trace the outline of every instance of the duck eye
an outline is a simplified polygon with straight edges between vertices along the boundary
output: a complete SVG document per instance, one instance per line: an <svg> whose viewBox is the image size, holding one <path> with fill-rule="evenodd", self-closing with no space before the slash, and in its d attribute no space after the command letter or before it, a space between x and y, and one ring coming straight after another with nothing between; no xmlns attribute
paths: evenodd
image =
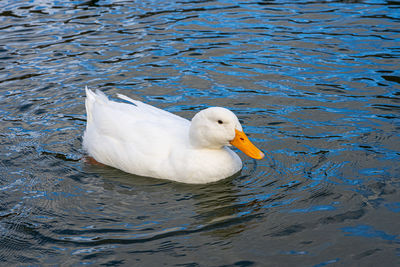
<svg viewBox="0 0 400 267"><path fill-rule="evenodd" d="M220 124L223 124L223 121L222 120L218 120L219 125Z"/></svg>

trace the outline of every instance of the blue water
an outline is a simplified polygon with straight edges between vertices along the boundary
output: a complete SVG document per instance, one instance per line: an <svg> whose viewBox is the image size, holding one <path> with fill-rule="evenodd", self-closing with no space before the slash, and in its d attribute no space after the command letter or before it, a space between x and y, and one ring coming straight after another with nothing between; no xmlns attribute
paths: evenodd
<svg viewBox="0 0 400 267"><path fill-rule="evenodd" d="M197 266L393 266L400 263L400 164L400 1L242 1L24 1L4 0L0 4L0 259L3 265L32 266L52 265ZM205 185L189 185L134 176L115 169L85 163L81 142L86 120L83 88L87 85L111 95L122 93L190 119L197 111L209 106L225 106L236 113L249 136L267 155L265 160L255 161L238 152L246 165L240 174L217 183Z"/></svg>

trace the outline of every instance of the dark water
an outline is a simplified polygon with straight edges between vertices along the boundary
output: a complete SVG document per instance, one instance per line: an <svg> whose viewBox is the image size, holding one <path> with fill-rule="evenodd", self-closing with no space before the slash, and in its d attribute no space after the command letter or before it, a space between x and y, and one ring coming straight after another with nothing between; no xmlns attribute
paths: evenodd
<svg viewBox="0 0 400 267"><path fill-rule="evenodd" d="M24 1L6 0L0 2L0 260L3 265L27 265L226 266L393 266L400 263L400 1L242 1L61 1L41 0ZM85 126L84 85L113 95L119 92L189 118L197 111L208 106L226 106L236 113L256 145L267 152L267 159L256 162L240 154L246 166L240 175L214 184L195 186L133 176L111 168L90 165L82 161L81 136Z"/></svg>

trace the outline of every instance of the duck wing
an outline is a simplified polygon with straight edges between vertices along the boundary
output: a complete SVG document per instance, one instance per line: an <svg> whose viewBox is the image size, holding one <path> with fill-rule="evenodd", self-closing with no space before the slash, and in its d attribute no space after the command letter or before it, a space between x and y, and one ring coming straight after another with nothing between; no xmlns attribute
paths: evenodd
<svg viewBox="0 0 400 267"><path fill-rule="evenodd" d="M84 146L91 156L100 162L112 165L109 160L101 160L101 157L110 157L124 161L131 160L138 160L147 159L151 157L154 164L167 158L171 151L175 147L183 146L188 144L188 134L190 122L186 119L144 103L119 94L118 97L130 103L123 103L111 101L100 91L94 92L86 88L86 95L87 125L84 137Z"/></svg>
<svg viewBox="0 0 400 267"><path fill-rule="evenodd" d="M163 120L167 118L171 120L176 123L179 121L185 123L189 121L181 117L171 113L142 102L137 100L134 100L126 96L121 94L117 94L117 96L121 99L131 103L136 106L136 107L149 115L153 115L156 117L163 116Z"/></svg>

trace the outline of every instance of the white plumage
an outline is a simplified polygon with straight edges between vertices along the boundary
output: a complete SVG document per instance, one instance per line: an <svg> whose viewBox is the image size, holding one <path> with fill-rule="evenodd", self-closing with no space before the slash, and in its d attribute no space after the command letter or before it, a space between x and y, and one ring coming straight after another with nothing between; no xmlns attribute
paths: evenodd
<svg viewBox="0 0 400 267"><path fill-rule="evenodd" d="M257 158L261 158L265 155L253 145L242 132L242 128L236 116L227 109L219 107L209 108L201 111L195 115L191 122L183 118L168 112L119 94L118 97L130 103L123 103L111 101L100 91L94 92L86 88L86 100L87 124L83 139L83 146L90 156L99 162L133 174L170 180L187 183L207 183L217 181L233 175L241 170L243 164L237 154L227 147L233 144L250 156Z"/></svg>

